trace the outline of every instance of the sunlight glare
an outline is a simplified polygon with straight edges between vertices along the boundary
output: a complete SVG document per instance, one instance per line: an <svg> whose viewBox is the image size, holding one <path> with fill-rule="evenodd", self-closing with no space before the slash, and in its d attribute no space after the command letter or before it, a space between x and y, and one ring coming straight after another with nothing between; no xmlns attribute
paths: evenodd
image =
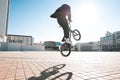
<svg viewBox="0 0 120 80"><path fill-rule="evenodd" d="M82 36L81 41L86 42L90 41L94 41L95 39L94 40L95 37L93 36L99 35L95 33L97 30L98 23L100 22L99 18L100 20L100 14L98 10L99 10L99 8L96 4L95 6L95 3L91 2L83 2L85 3L80 3L76 4L72 12L72 16L74 20L73 21L74 26L78 26L76 27L79 31L80 30ZM88 36L91 36L91 38L88 38ZM99 39L98 37L97 40Z"/></svg>
<svg viewBox="0 0 120 80"><path fill-rule="evenodd" d="M83 24L87 24L85 23L89 24L92 24L96 22L97 17L97 13L96 6L91 3L86 3L88 2L85 3L80 5L76 5L76 10L72 13L74 14L73 17L78 21Z"/></svg>

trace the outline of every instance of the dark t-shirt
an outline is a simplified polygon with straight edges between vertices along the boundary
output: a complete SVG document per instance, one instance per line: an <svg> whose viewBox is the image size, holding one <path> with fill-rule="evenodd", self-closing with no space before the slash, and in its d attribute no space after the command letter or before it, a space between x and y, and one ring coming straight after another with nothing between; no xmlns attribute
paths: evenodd
<svg viewBox="0 0 120 80"><path fill-rule="evenodd" d="M49 17L56 18L66 19L67 14L69 19L71 15L70 8L62 7L60 7Z"/></svg>

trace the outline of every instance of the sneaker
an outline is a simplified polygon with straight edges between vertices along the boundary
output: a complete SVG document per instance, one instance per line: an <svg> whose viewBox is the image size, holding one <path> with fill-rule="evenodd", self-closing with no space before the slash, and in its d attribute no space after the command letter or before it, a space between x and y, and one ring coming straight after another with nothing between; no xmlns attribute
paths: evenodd
<svg viewBox="0 0 120 80"><path fill-rule="evenodd" d="M69 44L73 44L71 43L73 42L68 39L67 38L65 42Z"/></svg>
<svg viewBox="0 0 120 80"><path fill-rule="evenodd" d="M66 40L63 38L62 41L63 42Z"/></svg>

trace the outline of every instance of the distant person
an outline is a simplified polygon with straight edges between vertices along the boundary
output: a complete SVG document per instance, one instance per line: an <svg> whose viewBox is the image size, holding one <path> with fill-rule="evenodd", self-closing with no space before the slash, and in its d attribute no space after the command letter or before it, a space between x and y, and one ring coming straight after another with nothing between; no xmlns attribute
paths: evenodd
<svg viewBox="0 0 120 80"><path fill-rule="evenodd" d="M64 36L63 37L62 42L67 41L68 43L72 43L71 42L69 39L69 28L68 21L71 22L71 9L69 5L65 4L64 4L56 10L56 11L49 17L56 18L58 23L62 28L64 32Z"/></svg>

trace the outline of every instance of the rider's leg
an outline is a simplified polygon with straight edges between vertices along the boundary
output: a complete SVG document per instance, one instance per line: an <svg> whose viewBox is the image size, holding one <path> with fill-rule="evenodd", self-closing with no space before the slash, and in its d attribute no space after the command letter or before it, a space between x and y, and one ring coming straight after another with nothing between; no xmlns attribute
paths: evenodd
<svg viewBox="0 0 120 80"><path fill-rule="evenodd" d="M72 43L69 37L69 30L70 32L69 27L65 27L64 29L63 27L65 38L65 42L71 44L72 44Z"/></svg>
<svg viewBox="0 0 120 80"><path fill-rule="evenodd" d="M64 36L62 40L63 41L67 41L65 40L69 39L69 29L68 24L66 24L62 26L64 34Z"/></svg>
<svg viewBox="0 0 120 80"><path fill-rule="evenodd" d="M64 28L63 26L64 34L65 38L69 38L69 28L70 27L66 26Z"/></svg>
<svg viewBox="0 0 120 80"><path fill-rule="evenodd" d="M64 37L63 37L62 41L66 41L65 37L66 38L69 38L69 28L67 20L63 18L59 18L58 20L57 18L58 23L62 28L64 33Z"/></svg>
<svg viewBox="0 0 120 80"><path fill-rule="evenodd" d="M64 38L63 36L62 42L65 41L67 43L72 44L71 40L69 38L69 33L70 29L68 23L66 19L57 19L58 23L62 28L64 33Z"/></svg>

